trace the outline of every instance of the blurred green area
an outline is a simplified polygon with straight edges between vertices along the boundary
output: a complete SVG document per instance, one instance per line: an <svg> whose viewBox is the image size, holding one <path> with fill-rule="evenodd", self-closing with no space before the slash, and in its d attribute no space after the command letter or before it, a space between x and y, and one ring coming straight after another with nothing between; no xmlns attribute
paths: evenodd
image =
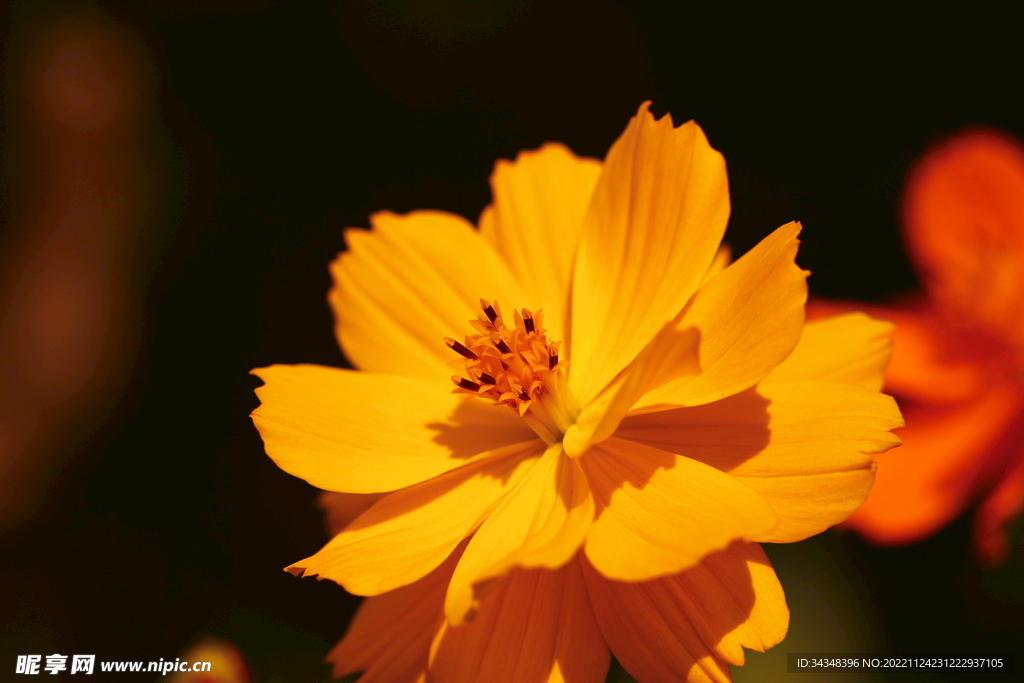
<svg viewBox="0 0 1024 683"><path fill-rule="evenodd" d="M271 616L243 609L232 609L218 622L211 627L211 634L231 642L244 653L255 681L262 683L327 683L332 680L329 667L323 661L326 654L334 644L306 630L297 628Z"/></svg>
<svg viewBox="0 0 1024 683"><path fill-rule="evenodd" d="M787 673L787 652L828 653L861 652L882 652L885 648L885 639L870 591L838 533L830 531L795 544L763 544L784 588L791 615L789 632L783 642L764 653L748 651L745 667L732 667L735 683L768 683L785 680L794 675ZM846 673L841 680L853 683L872 683L886 679L879 673ZM835 674L799 674L799 680L809 683L835 680Z"/></svg>

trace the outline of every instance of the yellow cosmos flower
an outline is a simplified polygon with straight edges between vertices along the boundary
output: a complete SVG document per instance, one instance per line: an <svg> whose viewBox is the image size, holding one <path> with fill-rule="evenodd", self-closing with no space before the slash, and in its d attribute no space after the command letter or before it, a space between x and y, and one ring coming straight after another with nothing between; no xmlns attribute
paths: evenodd
<svg viewBox="0 0 1024 683"><path fill-rule="evenodd" d="M326 500L338 533L323 549L288 570L332 579L367 600L331 658L337 674L364 670L361 683L603 681L611 652L641 682L729 680L729 664L742 664L744 647L762 650L781 641L789 622L784 595L758 542L797 542L847 518L865 498L873 480L872 456L899 443L889 430L903 424L893 400L879 393L892 326L858 313L804 325L805 272L794 264L799 225L785 224L733 264L719 247L730 209L724 161L693 122L674 128L668 116L656 121L644 105L602 162L579 158L555 143L498 164L491 179L495 201L481 215L479 231L459 216L433 211L373 215L371 231L348 230L349 249L332 264L337 335L357 371L302 365L259 368L261 406L252 414L270 456L285 470L333 493Z"/></svg>

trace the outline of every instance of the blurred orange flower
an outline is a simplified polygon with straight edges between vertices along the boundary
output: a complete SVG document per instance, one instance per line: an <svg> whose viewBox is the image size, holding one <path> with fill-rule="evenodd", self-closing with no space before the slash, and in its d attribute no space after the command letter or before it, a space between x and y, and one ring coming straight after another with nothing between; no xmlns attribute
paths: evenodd
<svg viewBox="0 0 1024 683"><path fill-rule="evenodd" d="M924 282L925 295L898 307L856 307L896 322L893 357L885 376L885 389L900 398L908 426L899 432L905 444L896 455L878 457L878 477L866 503L847 523L872 540L884 544L912 543L933 534L970 505L978 502L974 525L976 548L983 561L999 562L1009 551L1005 526L1024 504L1024 205L1024 149L1018 141L990 130L964 132L930 151L911 174L904 202L905 240ZM813 303L812 314L834 313L845 308L843 304Z"/></svg>
<svg viewBox="0 0 1024 683"><path fill-rule="evenodd" d="M231 643L214 638L208 638L190 647L180 658L194 665L198 663L210 663L210 671L184 671L173 673L166 679L167 683L252 683L252 677L245 659L236 647Z"/></svg>
<svg viewBox="0 0 1024 683"><path fill-rule="evenodd" d="M7 88L5 153L14 189L8 190L10 206L0 255L0 532L18 526L61 494L58 473L80 448L80 443L108 418L129 379L141 330L146 257L154 235L152 216L160 199L162 167L151 99L156 76L142 40L123 24L103 17L88 5L73 4L39 13L47 20L28 20L43 5L32 4L6 35Z"/></svg>
<svg viewBox="0 0 1024 683"><path fill-rule="evenodd" d="M796 266L798 224L783 225L732 265L720 244L730 209L724 161L692 121L674 129L669 116L656 121L644 105L601 164L553 143L498 165L492 178L495 202L482 214L479 231L461 217L432 211L372 216L373 231L349 230L349 249L331 266L336 285L331 294L340 342L359 371L280 365L253 371L265 381L253 418L269 454L281 468L323 489L335 536L323 549L288 570L331 579L367 599L331 659L338 674L364 670L361 683L431 681L601 682L606 675L610 651L640 681L726 681L748 647L762 651L783 639L789 619L782 589L758 542L796 542L842 521L864 500L873 480L873 454L899 443L889 430L903 423L893 400L879 393L892 325L856 313L804 326L807 273Z"/></svg>

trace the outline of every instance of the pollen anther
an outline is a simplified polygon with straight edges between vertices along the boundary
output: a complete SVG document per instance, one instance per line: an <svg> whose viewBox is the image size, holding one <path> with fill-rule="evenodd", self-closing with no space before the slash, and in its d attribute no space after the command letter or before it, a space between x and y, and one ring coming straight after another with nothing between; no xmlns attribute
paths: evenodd
<svg viewBox="0 0 1024 683"><path fill-rule="evenodd" d="M498 314L495 310L490 304L490 303L482 299L481 300L481 305L482 309L489 321L489 322L494 323L498 316Z"/></svg>
<svg viewBox="0 0 1024 683"><path fill-rule="evenodd" d="M524 308L522 311L522 316L525 328L528 333L532 333L535 331L534 320L531 312Z"/></svg>
<svg viewBox="0 0 1024 683"><path fill-rule="evenodd" d="M470 380L457 376L453 376L452 379L457 386L468 391L477 392L480 388L481 385Z"/></svg>
<svg viewBox="0 0 1024 683"><path fill-rule="evenodd" d="M464 393L491 399L497 405L506 405L525 419L545 441L556 442L575 419L578 410L565 383L558 351L559 343L548 340L543 324L543 311L513 310L514 327L506 327L499 305L480 299L481 315L470 321L475 333L467 335L464 344L445 337L445 343L459 355L469 378L458 375L452 377L456 393Z"/></svg>
<svg viewBox="0 0 1024 683"><path fill-rule="evenodd" d="M477 360L477 355L462 344L450 338L445 337L444 340L449 347L466 358L473 360Z"/></svg>

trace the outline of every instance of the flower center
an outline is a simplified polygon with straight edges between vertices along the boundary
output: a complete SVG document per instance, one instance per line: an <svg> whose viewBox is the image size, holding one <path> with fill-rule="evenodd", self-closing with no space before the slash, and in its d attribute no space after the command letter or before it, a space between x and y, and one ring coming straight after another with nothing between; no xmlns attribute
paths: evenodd
<svg viewBox="0 0 1024 683"><path fill-rule="evenodd" d="M579 414L579 407L565 380L565 363L559 360L559 342L549 341L543 326L543 311L532 312L525 308L513 310L514 328L506 327L498 304L481 299L482 312L477 319L469 321L477 333L467 335L464 343L445 337L445 343L462 357L458 362L464 363L466 376L456 375L451 378L456 386L454 392L474 395L492 400L495 405L506 405L520 415L547 444L557 443Z"/></svg>

